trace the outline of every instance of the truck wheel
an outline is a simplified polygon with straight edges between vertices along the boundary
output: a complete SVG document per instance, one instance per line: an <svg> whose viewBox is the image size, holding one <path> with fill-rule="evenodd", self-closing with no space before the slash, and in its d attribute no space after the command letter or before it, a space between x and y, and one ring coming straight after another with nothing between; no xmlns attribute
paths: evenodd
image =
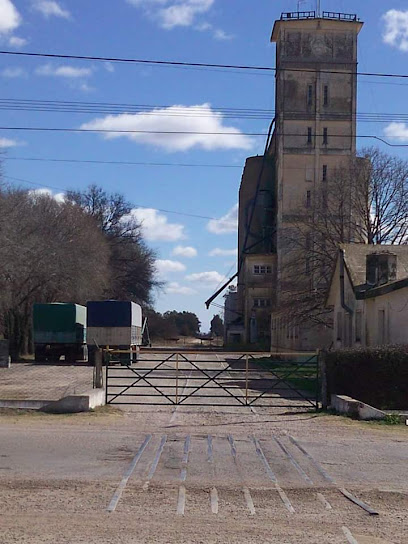
<svg viewBox="0 0 408 544"><path fill-rule="evenodd" d="M75 364L76 362L77 356L77 352L75 347L67 347L64 352L65 356L65 362L69 364Z"/></svg>
<svg viewBox="0 0 408 544"><path fill-rule="evenodd" d="M39 363L48 361L47 360L46 351L46 348L43 346L35 346L35 362Z"/></svg>

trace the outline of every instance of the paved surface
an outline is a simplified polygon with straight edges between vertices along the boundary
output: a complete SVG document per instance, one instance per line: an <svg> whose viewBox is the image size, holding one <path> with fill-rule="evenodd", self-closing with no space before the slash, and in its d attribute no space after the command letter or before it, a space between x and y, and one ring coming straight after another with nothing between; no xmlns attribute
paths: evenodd
<svg viewBox="0 0 408 544"><path fill-rule="evenodd" d="M261 406L254 413L249 407L181 406L138 406L131 410L105 409L100 413L66 416L0 414L0 496L2 543L86 543L90 544L149 543L239 543L310 544L314 543L405 544L408 540L408 452L406 427L392 427L356 422L342 418L289 411ZM359 505L347 498L344 493L365 504ZM371 516L366 509L377 511L379 516Z"/></svg>
<svg viewBox="0 0 408 544"><path fill-rule="evenodd" d="M32 363L17 363L11 365L10 369L0 368L0 399L6 400L58 400L66 395L83 393L92 389L93 377L93 368L85 365L76 365L70 366L63 363L52 365Z"/></svg>

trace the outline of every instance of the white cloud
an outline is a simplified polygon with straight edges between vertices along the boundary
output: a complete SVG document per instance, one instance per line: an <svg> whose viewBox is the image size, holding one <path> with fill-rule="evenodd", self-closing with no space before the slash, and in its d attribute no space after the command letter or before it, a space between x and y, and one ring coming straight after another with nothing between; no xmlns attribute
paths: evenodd
<svg viewBox="0 0 408 544"><path fill-rule="evenodd" d="M384 14L383 19L385 22L385 29L383 35L383 39L384 43L388 44L401 50L401 51L408 52L408 11L401 11L393 9Z"/></svg>
<svg viewBox="0 0 408 544"><path fill-rule="evenodd" d="M214 32L214 38L221 41L228 41L233 39L235 37L234 36L225 32L224 30L220 29L215 29Z"/></svg>
<svg viewBox="0 0 408 544"><path fill-rule="evenodd" d="M215 257L220 256L236 256L238 252L236 248L234 249L225 249L215 248L209 252L209 256Z"/></svg>
<svg viewBox="0 0 408 544"><path fill-rule="evenodd" d="M1 72L1 76L7 78L13 78L26 77L26 71L19 67L10 67L3 69Z"/></svg>
<svg viewBox="0 0 408 544"><path fill-rule="evenodd" d="M20 25L22 20L20 15L11 0L0 0L0 34L6 34L14 30Z"/></svg>
<svg viewBox="0 0 408 544"><path fill-rule="evenodd" d="M165 288L166 292L170 294L177 294L189 296L196 294L197 294L197 291L190 287L181 286L179 283L175 282L170 282Z"/></svg>
<svg viewBox="0 0 408 544"><path fill-rule="evenodd" d="M14 147L22 144L20 144L20 143L15 140L0 137L0 148L5 148Z"/></svg>
<svg viewBox="0 0 408 544"><path fill-rule="evenodd" d="M185 272L186 268L184 264L178 261L168 260L161 260L159 259L155 261L155 266L157 271L160 276L165 277L170 273L181 272Z"/></svg>
<svg viewBox="0 0 408 544"><path fill-rule="evenodd" d="M82 125L82 129L115 131L131 131L127 133L111 132L104 134L104 139L111 139L125 137L138 143L151 144L170 152L183 151L195 148L200 148L208 151L218 149L252 149L252 140L233 127L224 125L222 114L213 110L209 103L195 106L174 105L167 108L156 108L145 113L111 115L91 121Z"/></svg>
<svg viewBox="0 0 408 544"><path fill-rule="evenodd" d="M69 11L61 7L57 1L53 0L34 0L33 5L34 9L35 9L41 13L47 18L53 16L67 19L71 19L71 15Z"/></svg>
<svg viewBox="0 0 408 544"><path fill-rule="evenodd" d="M215 0L126 0L131 4L143 9L147 15L157 20L160 26L167 29L171 29L178 26L187 27L192 25L196 22L197 17L209 11Z"/></svg>
<svg viewBox="0 0 408 544"><path fill-rule="evenodd" d="M232 233L237 231L238 223L238 203L228 211L226 215L217 220L215 219L210 220L207 225L207 230L212 233L217 234L223 234Z"/></svg>
<svg viewBox="0 0 408 544"><path fill-rule="evenodd" d="M195 248L188 246L177 246L173 249L172 254L174 256L180 256L190 258L196 257L197 255L197 251Z"/></svg>
<svg viewBox="0 0 408 544"><path fill-rule="evenodd" d="M115 70L114 64L111 62L105 62L104 65L105 69L110 73L113 73Z"/></svg>
<svg viewBox="0 0 408 544"><path fill-rule="evenodd" d="M8 41L8 42L11 47L20 48L26 45L27 44L28 40L25 39L20 37L15 36L11 36Z"/></svg>
<svg viewBox="0 0 408 544"><path fill-rule="evenodd" d="M201 284L207 286L216 286L222 282L226 277L215 271L206 271L208 272L194 273L186 276L186 280L194 283Z"/></svg>
<svg viewBox="0 0 408 544"><path fill-rule="evenodd" d="M65 195L63 192L57 193L55 193L51 190L47 188L38 188L40 189L31 190L29 191L29 195L35 198L36 197L48 196L54 199L59 203L63 203L65 200Z"/></svg>
<svg viewBox="0 0 408 544"><path fill-rule="evenodd" d="M46 64L36 69L36 74L42 76L48 76L68 78L82 78L91 76L93 72L93 68L81 68L65 65L58 66L54 66L51 64Z"/></svg>
<svg viewBox="0 0 408 544"><path fill-rule="evenodd" d="M408 124L401 122L392 122L385 128L384 132L386 137L403 142L408 141Z"/></svg>
<svg viewBox="0 0 408 544"><path fill-rule="evenodd" d="M167 217L154 209L142 208L136 208L131 211L130 215L138 222L142 224L142 231L145 239L149 241L161 241L174 242L185 238L184 229L184 225L173 223L169 223Z"/></svg>

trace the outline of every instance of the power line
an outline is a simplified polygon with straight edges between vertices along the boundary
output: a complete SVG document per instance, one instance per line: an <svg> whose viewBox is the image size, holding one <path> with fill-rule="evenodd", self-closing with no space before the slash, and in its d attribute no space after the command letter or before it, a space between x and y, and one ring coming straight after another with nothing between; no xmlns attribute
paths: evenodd
<svg viewBox="0 0 408 544"><path fill-rule="evenodd" d="M152 134L175 135L196 135L219 136L229 136L238 137L242 136L265 137L267 133L247 132L212 132L190 131L171 131L137 130L100 129L71 128L51 127L0 127L0 130L9 131L26 131L31 132L35 131L44 132L90 133L128 134ZM393 144L378 136L374 135L334 134L328 134L328 138L344 138L375 139L390 147L401 148L407 148L408 144ZM299 137L303 135L296 133L275 133L275 135L283 137ZM311 134L315 138L324 137L327 135L321 134Z"/></svg>
<svg viewBox="0 0 408 544"><path fill-rule="evenodd" d="M122 165L152 166L181 167L219 168L238 168L242 169L242 165L221 164L177 163L153 162L120 161L91 160L71 159L62 159L38 157L14 157L4 156L0 159L4 160L29 161L44 162L69 163L90 164Z"/></svg>
<svg viewBox="0 0 408 544"><path fill-rule="evenodd" d="M151 209L164 213L168 213L183 216L201 219L210 220L217 220L217 218L177 211L158 208L154 206L145 206L138 204L133 204L134 208ZM4 178L14 181L25 183L42 188L56 190L62 192L68 192L69 189L48 185L41 183L34 182L26 179L13 177L11 176L5 175Z"/></svg>
<svg viewBox="0 0 408 544"><path fill-rule="evenodd" d="M172 66L227 69L261 71L268 71L272 72L283 71L310 73L323 73L347 75L347 72L339 70L319 70L299 68L281 68L252 65L240 65L196 62L172 61L145 59L140 59L120 57L113 57L91 56L62 54L44 53L1 50L0 54L5 55L22 56L34 58L52 58L70 60L79 60L139 64L149 65ZM403 78L408 79L408 74L383 73L369 72L349 72L351 75L377 77L398 78Z"/></svg>
<svg viewBox="0 0 408 544"><path fill-rule="evenodd" d="M187 118L194 117L213 117L215 113L220 113L226 118L269 120L275 114L274 110L250 108L232 108L220 107L205 111L201 106L184 106L135 104L123 103L125 104L96 102L78 102L18 99L12 99L2 98L0 102L0 110L7 111L36 111L62 113L76 113L83 114L87 113L98 114L139 114L169 117L183 117ZM384 122L408 120L408 113L359 112L351 115L343 112L330 111L325 115L332 120L340 120L349 119L367 122ZM296 111L284 111L285 115L306 115L306 111Z"/></svg>

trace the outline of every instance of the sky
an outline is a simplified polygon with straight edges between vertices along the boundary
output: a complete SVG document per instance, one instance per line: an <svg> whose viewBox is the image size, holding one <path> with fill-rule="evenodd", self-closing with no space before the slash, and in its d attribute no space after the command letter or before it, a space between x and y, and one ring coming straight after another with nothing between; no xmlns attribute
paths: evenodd
<svg viewBox="0 0 408 544"><path fill-rule="evenodd" d="M121 192L133 205L132 213L141 223L146 243L157 252L158 277L167 283L156 295L155 308L161 312L172 310L196 312L202 323L202 331L208 330L210 320L220 309L214 305L207 311L203 302L236 270L237 222L237 198L245 157L263 153L266 132L274 112L274 72L246 70L165 66L148 64L16 56L2 53L0 57L1 108L0 149L3 161L2 176L9 183L32 190L48 190L59 200L67 189L84 189L93 182L110 192ZM269 42L274 20L284 11L297 11L297 0L97 0L0 0L0 50L7 51L217 64L275 67L275 46ZM408 74L408 5L406 0L322 0L322 10L356 13L365 24L359 38L359 72ZM376 136L396 145L408 144L407 79L359 76L358 113L376 114L358 124L358 136ZM408 159L408 149L388 146L375 139L359 137L358 146L376 145L388 152ZM16 128L79 129L83 132L20 130ZM300 2L301 10L315 9L315 1ZM222 295L214 302L223 305ZM389 114L381 120L377 114Z"/></svg>

